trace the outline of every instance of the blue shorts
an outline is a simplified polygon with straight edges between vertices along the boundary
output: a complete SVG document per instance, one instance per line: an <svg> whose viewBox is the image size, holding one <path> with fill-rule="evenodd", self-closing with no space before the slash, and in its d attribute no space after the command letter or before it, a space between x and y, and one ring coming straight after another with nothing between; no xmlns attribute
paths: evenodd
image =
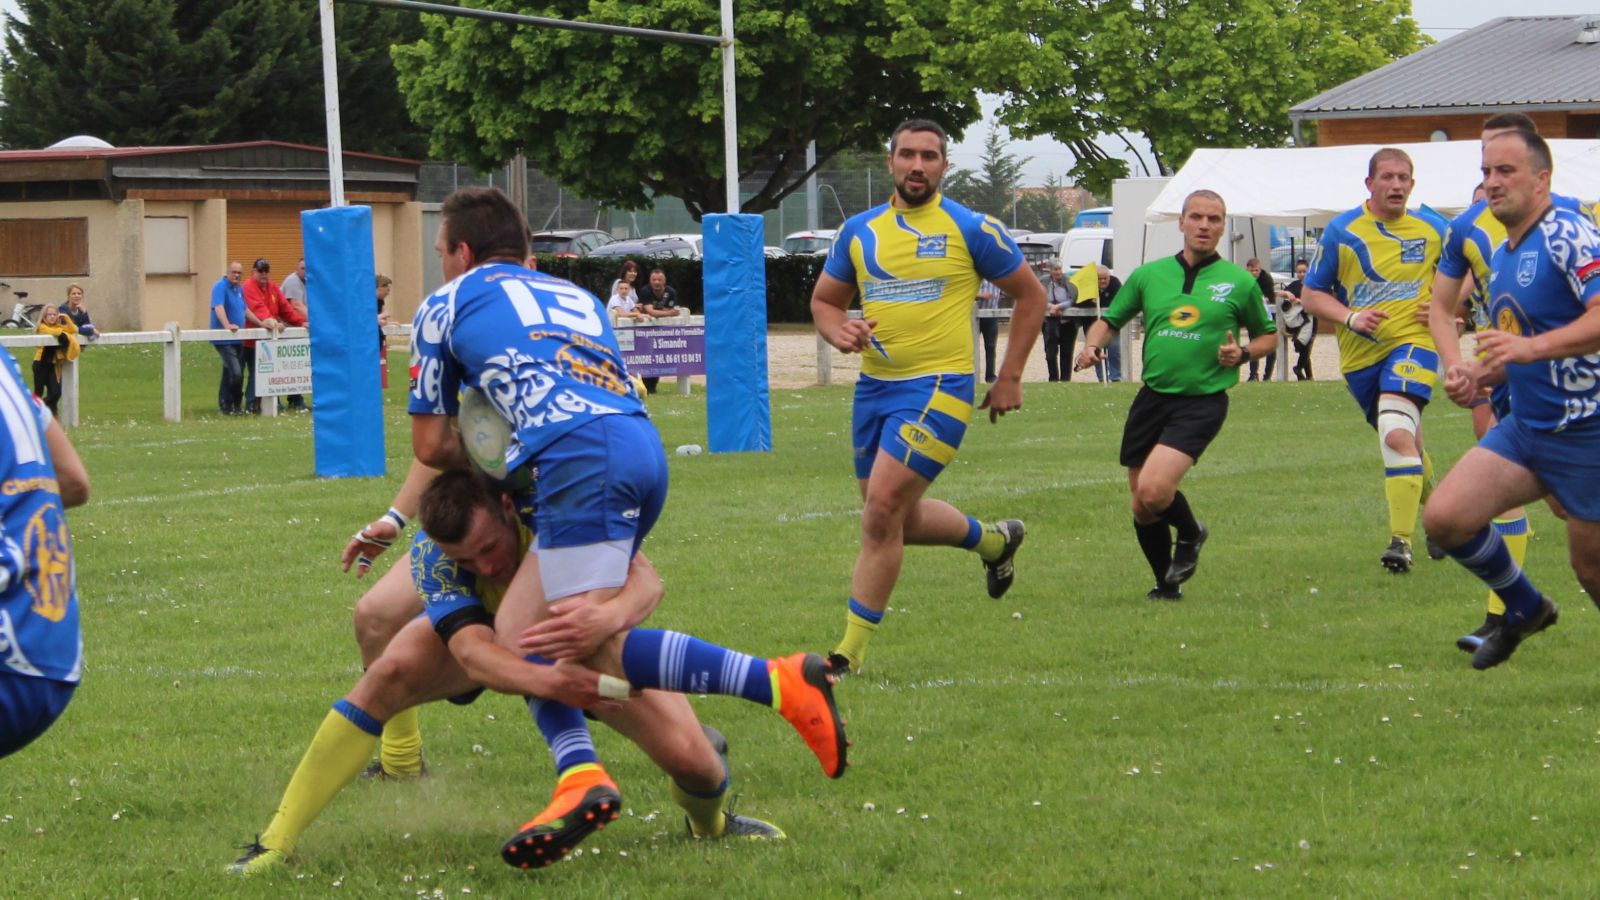
<svg viewBox="0 0 1600 900"><path fill-rule="evenodd" d="M1600 522L1600 492L1594 488L1600 481L1600 424L1557 432L1539 431L1523 425L1514 412L1501 420L1478 442L1480 446L1534 473L1549 493L1555 497L1572 517L1591 522Z"/></svg>
<svg viewBox="0 0 1600 900"><path fill-rule="evenodd" d="M858 479L867 479L880 448L931 482L954 458L965 433L972 410L975 387L974 375L941 374L896 381L878 379L863 375L856 385L852 425L855 468Z"/></svg>
<svg viewBox="0 0 1600 900"><path fill-rule="evenodd" d="M43 678L0 673L0 759L13 754L44 733L56 720L67 706L77 685Z"/></svg>
<svg viewBox="0 0 1600 900"><path fill-rule="evenodd" d="M610 541L631 540L634 552L652 528L664 505L668 482L666 459L658 432L649 420L640 415L603 415L567 433L539 453L535 462L539 474L533 488L535 504L530 525L535 531L538 548L585 547Z"/></svg>
<svg viewBox="0 0 1600 900"><path fill-rule="evenodd" d="M1385 393L1402 394L1414 400L1419 408L1425 407L1431 398L1432 390L1437 380L1438 356L1435 350L1412 344L1404 344L1396 347L1380 363L1345 374L1347 388L1361 407L1369 424L1375 427L1380 396Z"/></svg>

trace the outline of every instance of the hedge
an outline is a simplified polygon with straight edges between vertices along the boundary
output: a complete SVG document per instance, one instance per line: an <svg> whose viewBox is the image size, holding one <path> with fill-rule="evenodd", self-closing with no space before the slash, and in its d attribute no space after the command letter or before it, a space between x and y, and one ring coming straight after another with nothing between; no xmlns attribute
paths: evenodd
<svg viewBox="0 0 1600 900"><path fill-rule="evenodd" d="M811 319L809 305L811 292L825 257L813 255L766 258L768 322L809 323ZM594 259L562 257L538 254L539 270L577 283L603 299L609 297L611 283L618 277L624 259L615 257ZM645 281L653 268L662 268L669 284L677 291L680 305L686 305L696 314L704 312L704 287L700 259L627 257L639 262Z"/></svg>

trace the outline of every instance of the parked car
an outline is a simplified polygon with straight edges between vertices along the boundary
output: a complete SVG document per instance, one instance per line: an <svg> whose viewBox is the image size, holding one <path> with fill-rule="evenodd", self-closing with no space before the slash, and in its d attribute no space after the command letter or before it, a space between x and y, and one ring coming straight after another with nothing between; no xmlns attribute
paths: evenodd
<svg viewBox="0 0 1600 900"><path fill-rule="evenodd" d="M659 240L674 239L689 243L694 249L694 258L703 258L703 235L699 233L666 233L648 236L643 240Z"/></svg>
<svg viewBox="0 0 1600 900"><path fill-rule="evenodd" d="M1032 232L1015 238L1018 242L1047 243L1051 245L1058 254L1066 236L1064 232Z"/></svg>
<svg viewBox="0 0 1600 900"><path fill-rule="evenodd" d="M781 258L791 255L780 246L770 245L764 246L764 255L768 258Z"/></svg>
<svg viewBox="0 0 1600 900"><path fill-rule="evenodd" d="M1075 228L1067 233L1061 246L1059 258L1063 269L1069 273L1090 264L1095 264L1108 269L1112 267L1112 243L1113 229L1109 227L1092 226Z"/></svg>
<svg viewBox="0 0 1600 900"><path fill-rule="evenodd" d="M1057 256L1056 247L1047 242L1024 238L1017 241L1017 245L1021 251L1027 264L1042 280L1048 278L1051 266L1056 262Z"/></svg>
<svg viewBox="0 0 1600 900"><path fill-rule="evenodd" d="M573 258L587 256L595 249L614 242L612 235L605 231L593 229L580 229L539 232L530 236L530 252Z"/></svg>
<svg viewBox="0 0 1600 900"><path fill-rule="evenodd" d="M678 238L669 237L619 241L604 245L590 252L588 256L592 258L614 258L631 256L650 257L673 257L689 259L699 259L699 253L694 244Z"/></svg>
<svg viewBox="0 0 1600 900"><path fill-rule="evenodd" d="M837 229L818 229L791 233L784 238L783 249L788 253L794 255L825 255L830 251L837 234Z"/></svg>

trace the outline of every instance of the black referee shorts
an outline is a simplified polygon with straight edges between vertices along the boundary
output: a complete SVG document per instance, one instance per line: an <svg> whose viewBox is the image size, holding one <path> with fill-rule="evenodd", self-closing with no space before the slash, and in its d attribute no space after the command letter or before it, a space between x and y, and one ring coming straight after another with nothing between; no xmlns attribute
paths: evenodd
<svg viewBox="0 0 1600 900"><path fill-rule="evenodd" d="M1157 392L1146 386L1141 388L1130 407L1125 424L1120 456L1121 465L1129 468L1142 467L1152 449L1158 444L1166 445L1186 454L1197 461L1219 432L1226 418L1229 403L1226 391L1203 395L1176 395Z"/></svg>

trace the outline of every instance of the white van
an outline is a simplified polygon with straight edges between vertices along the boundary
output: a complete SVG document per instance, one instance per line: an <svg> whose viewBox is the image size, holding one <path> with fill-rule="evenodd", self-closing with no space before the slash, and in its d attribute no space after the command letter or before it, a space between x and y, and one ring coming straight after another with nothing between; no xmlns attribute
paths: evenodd
<svg viewBox="0 0 1600 900"><path fill-rule="evenodd" d="M800 255L826 255L830 250L837 234L837 229L817 229L790 233L783 241L783 250L789 254Z"/></svg>
<svg viewBox="0 0 1600 900"><path fill-rule="evenodd" d="M1061 243L1059 258L1062 267L1068 274L1091 263L1106 269L1112 268L1113 228L1105 226L1090 226L1070 229Z"/></svg>

